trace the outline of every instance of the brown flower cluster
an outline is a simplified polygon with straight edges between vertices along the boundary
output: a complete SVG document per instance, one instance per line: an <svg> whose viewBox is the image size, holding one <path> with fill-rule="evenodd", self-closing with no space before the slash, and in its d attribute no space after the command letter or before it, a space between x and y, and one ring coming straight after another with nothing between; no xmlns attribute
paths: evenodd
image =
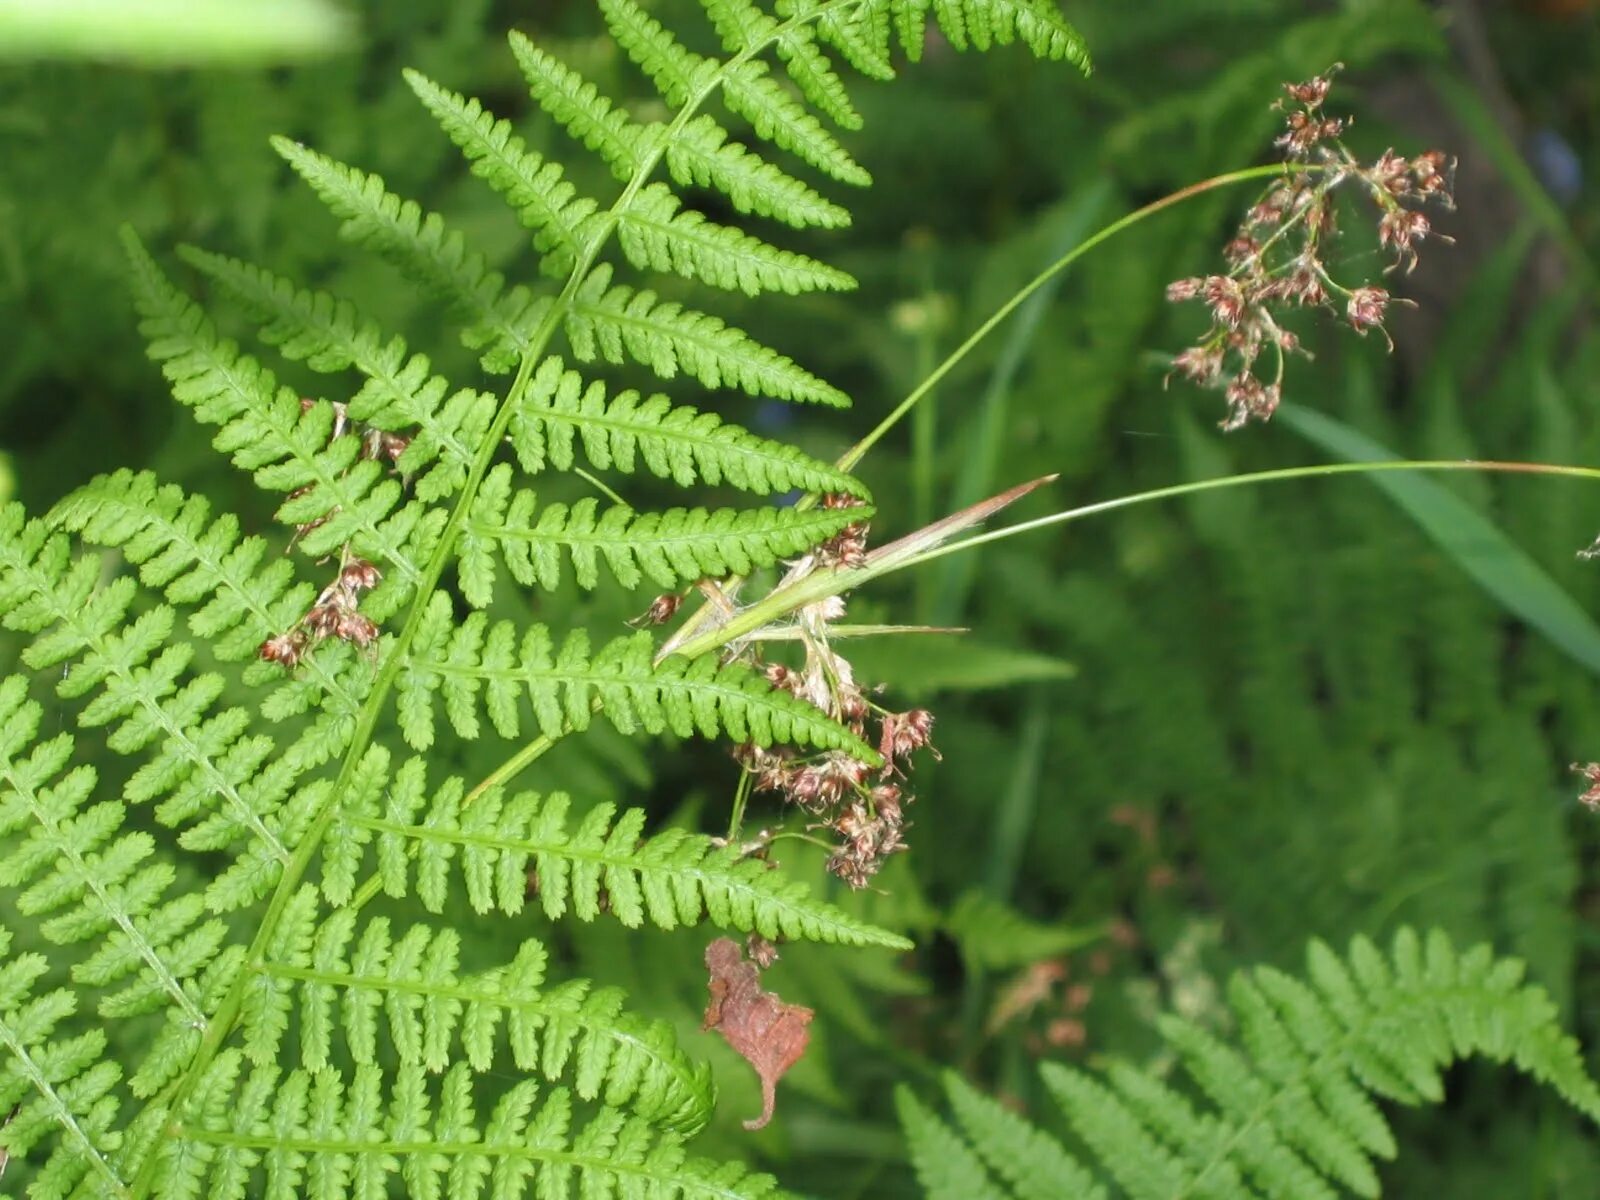
<svg viewBox="0 0 1600 1200"><path fill-rule="evenodd" d="M1419 244L1428 236L1441 240L1420 208L1430 202L1451 203L1448 184L1454 163L1436 149L1409 159L1388 150L1371 165L1361 163L1340 140L1350 121L1325 114L1323 107L1335 67L1324 75L1302 83L1285 85L1286 128L1275 144L1285 152L1284 173L1260 197L1224 250L1228 273L1178 280L1166 289L1169 301L1201 300L1209 309L1212 323L1203 338L1174 358L1173 371L1202 386L1222 388L1228 404L1225 431L1271 416L1280 402L1287 355L1302 350L1295 334L1283 326L1283 315L1298 308L1320 308L1341 315L1359 334L1384 329L1385 310L1396 301L1387 288L1366 283L1349 287L1333 278L1326 260L1338 232L1337 192L1352 185L1369 198L1377 213L1377 242L1394 256L1388 270L1414 268ZM1266 372L1259 368L1264 355L1270 361Z"/></svg>
<svg viewBox="0 0 1600 1200"><path fill-rule="evenodd" d="M904 808L913 798L901 788L912 754L929 745L934 718L926 709L895 713L874 704L854 676L852 665L830 643L827 626L844 615L843 600L834 596L799 610L797 626L805 649L805 665L797 670L775 663L764 668L770 683L807 701L879 749L883 763L874 766L839 750L802 757L787 747L762 748L749 743L736 748L733 755L752 776L755 791L778 794L816 819L812 829L826 829L839 839L827 868L853 888L863 888L891 854L906 848ZM868 526L858 521L810 553L816 566L855 566L865 555ZM846 508L860 502L846 497L829 496L824 505Z"/></svg>
<svg viewBox="0 0 1600 1200"><path fill-rule="evenodd" d="M309 650L328 637L336 638L364 648L376 641L379 632L375 623L358 610L360 593L375 586L381 577L379 570L370 562L348 555L344 560L337 578L321 592L313 605L290 630L263 642L258 652L261 660L277 663L289 669L295 667Z"/></svg>
<svg viewBox="0 0 1600 1200"><path fill-rule="evenodd" d="M1571 770L1582 775L1586 789L1579 797L1580 802L1594 810L1600 810L1600 763L1592 762L1585 764L1572 764Z"/></svg>
<svg viewBox="0 0 1600 1200"><path fill-rule="evenodd" d="M341 552L341 568L335 580L321 591L315 603L287 632L265 640L257 651L261 659L292 670L315 645L331 637L365 648L372 645L380 634L375 623L359 611L360 593L376 586L382 576L376 566L350 553L348 546ZM376 461L388 460L395 470L411 439L351 421L344 403L332 402L335 418L329 441L351 433L361 439L361 458ZM333 511L296 527L295 540L326 523ZM318 402L309 398L301 398L301 411L309 412ZM308 491L303 488L289 494L291 500Z"/></svg>

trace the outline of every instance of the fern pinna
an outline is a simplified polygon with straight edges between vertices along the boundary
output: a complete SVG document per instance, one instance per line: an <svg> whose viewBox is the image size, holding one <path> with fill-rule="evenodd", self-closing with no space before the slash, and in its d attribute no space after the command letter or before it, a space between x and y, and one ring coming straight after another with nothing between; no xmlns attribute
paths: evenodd
<svg viewBox="0 0 1600 1200"><path fill-rule="evenodd" d="M660 656L649 632L604 639L488 616L491 604L562 579L667 589L796 557L863 518L866 488L846 473L704 410L585 379L582 364L627 364L776 400L843 405L839 390L721 319L669 299L626 271L661 272L748 294L849 288L848 274L686 208L679 188L715 189L739 211L801 227L840 227L848 212L778 162L786 154L840 183L869 182L837 134L859 123L835 60L887 79L893 42L916 58L931 17L956 48L1021 41L1037 55L1086 65L1079 39L1047 0L710 0L704 1L722 56L692 52L633 0L598 0L613 37L666 101L666 120L640 121L521 35L511 45L537 105L616 175L614 197L591 198L483 106L413 72L406 78L423 104L530 233L545 283L510 283L440 217L388 192L379 178L285 139L274 146L343 223L343 234L451 305L492 386L451 380L344 300L217 254L185 249L184 260L255 324L265 345L328 376L338 399L299 396L218 329L128 233L134 295L150 347L180 401L259 487L277 495L285 539L268 539L171 483L129 471L93 481L42 519L0 508L0 613L23 642L22 672L0 683L0 875L14 914L0 934L0 1111L8 1177L39 1197L428 1196L764 1196L771 1178L688 1156L681 1143L711 1112L712 1082L662 1024L627 1013L617 992L546 978L544 947L530 939L498 966L466 968L454 929L370 911L379 895L441 914L452 896L481 911L521 912L530 890L550 917L686 924L852 945L902 944L705 837L674 828L645 838L641 818L510 785L548 746L602 718L624 732L669 730L878 756L819 710L740 665ZM624 504L548 503L530 477L581 467L774 496L796 489L852 498L854 505L637 512ZM420 756L442 735L506 740L505 764L476 783L427 768ZM78 738L100 739L130 764L102 781Z"/></svg>

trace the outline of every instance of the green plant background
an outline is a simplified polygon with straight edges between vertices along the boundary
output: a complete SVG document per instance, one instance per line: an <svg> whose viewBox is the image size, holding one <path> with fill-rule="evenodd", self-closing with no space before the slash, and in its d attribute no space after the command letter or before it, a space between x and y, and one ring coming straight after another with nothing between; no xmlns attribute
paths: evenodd
<svg viewBox="0 0 1600 1200"><path fill-rule="evenodd" d="M831 1197L914 1195L890 1094L951 1065L1042 1119L1034 1063L1160 1052L1149 1018L1162 1007L1221 1022L1220 980L1244 962L1298 966L1304 941L1426 925L1524 957L1587 1046L1600 1046L1595 817L1577 806L1569 762L1600 755L1600 701L1593 672L1511 617L1369 482L1343 479L1238 491L1116 514L934 563L857 599L857 618L971 626L967 645L888 643L861 650L857 671L936 711L942 762L920 768L911 851L853 904L920 941L910 957L794 946L772 974L775 988L819 1010L812 1052L790 1075L773 1128L744 1135L756 1088L721 1040L693 1035L705 995L700 936L565 926L534 930L581 972L629 988L635 1010L668 1018L716 1065L726 1096L706 1152L756 1158L799 1191ZM1288 397L1408 456L1600 462L1600 343L1593 326L1600 150L1600 17L1512 7L1261 0L1145 5L1078 0L1066 6L1098 61L1090 81L1015 53L933 54L896 84L859 89L866 127L851 146L877 179L831 257L864 281L860 294L725 305L721 313L858 397L852 413L740 412L829 457L863 432L1022 281L1106 220L1190 181L1263 159L1276 119L1267 106L1278 82L1346 62L1336 98L1357 112L1356 144L1372 152L1445 144L1464 160L1455 249L1432 246L1392 329L1401 347L1308 329L1316 361L1294 364ZM180 69L59 61L0 65L0 487L38 510L99 471L142 464L265 523L267 514L169 399L138 345L114 230L127 220L151 243L199 242L344 291L387 326L424 342L435 313L368 260L339 255L323 211L265 147L270 133L299 137L449 214L483 247L510 257L518 234L417 109L399 70L410 64L514 117L527 103L499 35L509 25L539 37L613 95L640 91L582 0L372 3L344 52L304 62ZM861 470L881 502L880 539L1023 479L1060 472L1023 516L1188 479L1327 458L1285 422L1220 436L1217 398L1164 382L1164 354L1197 332L1195 316L1162 301L1166 280L1207 269L1243 194L1205 196L1108 243L989 342ZM1474 1068L1452 1077L1447 1110L1405 1117L1391 1195L1587 1195L1600 1155L1574 1116L1504 1075ZM646 798L656 814L721 826L735 769L715 746L649 748L601 734L552 754L544 776L590 802ZM1480 510L1590 612L1600 614L1600 572L1573 557L1600 529L1600 499L1584 481L1451 477L1441 483ZM1558 137L1590 171L1574 195L1515 155L1535 130ZM544 619L622 620L649 598L560 591ZM1378 267L1352 238L1350 270Z"/></svg>

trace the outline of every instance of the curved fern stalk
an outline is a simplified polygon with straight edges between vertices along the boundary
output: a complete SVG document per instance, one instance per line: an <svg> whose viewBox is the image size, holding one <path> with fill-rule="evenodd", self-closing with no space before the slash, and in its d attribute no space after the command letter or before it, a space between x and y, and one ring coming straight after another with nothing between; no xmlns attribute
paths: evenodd
<svg viewBox="0 0 1600 1200"><path fill-rule="evenodd" d="M323 892L329 903L343 906L352 898L369 846L374 846L382 891L397 900L413 893L428 911L441 912L460 881L475 912L523 913L532 891L548 918L571 915L588 922L607 912L629 928L647 923L667 930L708 920L724 929L847 945L910 946L905 940L811 897L807 888L700 835L673 828L641 842L644 812L634 808L615 818L611 805L599 805L570 827L567 796L524 793L508 799L497 787L464 804L462 780L451 776L430 789L423 760L411 758L390 777L388 753L374 747L363 764L361 785L341 807L337 828L324 849Z"/></svg>
<svg viewBox="0 0 1600 1200"><path fill-rule="evenodd" d="M187 262L214 280L261 325L261 338L292 360L302 360L318 372L335 373L354 367L366 381L348 405L350 418L392 432L408 431L411 439L396 465L407 477L415 479L414 494L423 501L445 500L462 485L475 448L481 443L494 413L494 397L468 389L453 390L444 378L434 373L425 354L409 354L403 338L385 337L376 324L361 319L352 304L323 292L300 289L291 281L252 264L184 246L178 252Z"/></svg>
<svg viewBox="0 0 1600 1200"><path fill-rule="evenodd" d="M492 970L465 975L459 970L457 933L415 925L396 937L387 918L376 918L357 930L357 913L347 908L326 914L319 910L317 889L305 886L290 905L256 983L247 990L243 1018L246 1056L260 1066L276 1061L292 1005L299 1015L301 1065L316 1072L335 1062L334 1028L340 1027L349 1061L359 1066L379 1064L379 1023L388 1030L387 1046L403 1066L420 1065L435 1075L460 1058L481 1074L500 1062L496 1042L503 1028L516 1068L554 1082L571 1072L576 1095L614 1108L629 1107L650 1122L683 1132L696 1132L709 1118L715 1097L708 1066L691 1062L664 1021L645 1021L622 1011L623 992L615 988L594 989L586 979L545 987L546 950L538 941L524 941L511 962Z"/></svg>
<svg viewBox="0 0 1600 1200"><path fill-rule="evenodd" d="M479 701L497 734L512 740L522 732L518 696L527 695L540 731L550 738L587 729L596 699L604 716L621 732L673 733L681 737L726 735L739 742L800 744L823 750L842 750L871 765L881 761L876 751L810 704L773 686L741 664L720 665L711 657L652 665L653 641L647 632L618 637L591 655L587 632L574 629L557 649L547 628L535 624L522 633L510 620L490 624L486 615L476 611L457 623L448 597L437 593L425 616L400 679L399 715L402 733L415 750L428 749L435 731L434 694L442 691L447 719L461 738L480 736Z"/></svg>
<svg viewBox="0 0 1600 1200"><path fill-rule="evenodd" d="M1103 1079L1059 1064L1044 1065L1044 1082L1115 1191L1049 1137L951 1075L945 1082L959 1133L902 1089L896 1096L919 1176L931 1200L1034 1200L1065 1195L1091 1200L1282 1195L1312 1198L1380 1194L1374 1160L1395 1157L1394 1137L1373 1098L1415 1105L1443 1100L1442 1071L1455 1061L1475 1055L1510 1063L1551 1088L1586 1117L1600 1123L1600 1090L1588 1076L1576 1043L1561 1031L1555 1006L1541 987L1522 984L1522 965L1479 946L1462 954L1437 930L1424 939L1403 928L1386 955L1358 936L1343 959L1319 940L1310 944L1308 983L1268 967L1235 976L1228 993L1244 1049L1237 1049L1197 1025L1169 1015L1158 1026L1205 1102L1199 1106L1157 1077L1128 1065L1114 1065Z"/></svg>
<svg viewBox="0 0 1600 1200"><path fill-rule="evenodd" d="M646 579L661 589L674 589L687 582L767 567L819 545L857 521L871 518L871 508L819 509L797 514L781 508L739 510L674 509L641 513L621 504L600 512L594 498L539 507L533 491L512 489L513 468L503 463L486 476L458 544L462 592L474 607L485 608L493 599L496 551L502 557L513 579L526 587L559 587L563 554L570 556L578 586L591 590L599 584L598 561L603 559L621 587L633 589Z"/></svg>
<svg viewBox="0 0 1600 1200"><path fill-rule="evenodd" d="M463 1063L452 1068L434 1087L419 1066L403 1066L389 1074L371 1064L347 1074L331 1069L283 1071L273 1064L250 1069L230 1050L212 1064L195 1099L201 1115L162 1147L154 1178L159 1195L174 1200L245 1200L270 1181L273 1195L382 1196L397 1187L410 1196L564 1197L576 1194L632 1200L751 1200L778 1196L774 1179L733 1164L715 1164L685 1155L680 1137L605 1107L585 1125L575 1126L571 1096L565 1089L552 1089L539 1104L539 1086L529 1079L505 1089L481 1115L478 1082Z"/></svg>
<svg viewBox="0 0 1600 1200"><path fill-rule="evenodd" d="M682 486L725 483L747 492L766 495L796 490L870 498L865 486L853 476L784 443L758 437L738 426L724 423L719 416L672 402L660 394L642 400L637 392L628 389L608 399L602 382L588 382L553 356L545 359L524 393L508 429L521 468L531 475L550 467L571 471L578 445L593 468L631 474L640 468Z"/></svg>

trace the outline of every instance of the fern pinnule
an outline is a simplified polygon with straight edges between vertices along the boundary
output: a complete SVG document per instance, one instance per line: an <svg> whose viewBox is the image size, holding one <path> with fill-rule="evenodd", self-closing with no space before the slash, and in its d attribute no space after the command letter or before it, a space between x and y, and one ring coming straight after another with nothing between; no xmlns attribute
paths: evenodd
<svg viewBox="0 0 1600 1200"><path fill-rule="evenodd" d="M577 585L589 591L599 585L598 563L603 560L621 587L632 589L647 581L666 591L700 579L745 575L799 554L829 539L854 522L870 518L871 508L792 510L770 507L744 511L676 508L657 512L638 512L622 504L600 511L594 498L539 506L532 490L512 490L513 468L501 463L486 476L458 543L463 594L473 607L486 608L493 599L496 555L503 559L512 578L522 586L555 589L561 582L563 556L570 557Z"/></svg>
<svg viewBox="0 0 1600 1200"><path fill-rule="evenodd" d="M1555 1007L1543 989L1523 983L1520 962L1496 958L1486 945L1461 953L1437 930L1424 939L1402 928L1387 954L1359 936L1342 958L1318 940L1310 945L1308 981L1265 967L1235 976L1228 991L1242 1049L1189 1021L1163 1016L1157 1027L1204 1100L1198 1104L1159 1077L1127 1064L1114 1064L1100 1077L1060 1064L1044 1064L1043 1080L1092 1158L1129 1198L1273 1194L1314 1197L1379 1194L1374 1160L1394 1157L1395 1141L1375 1099L1414 1105L1443 1100L1442 1070L1457 1060L1476 1055L1511 1064L1547 1085L1587 1118L1600 1123L1600 1090L1588 1076L1576 1043L1560 1030ZM945 1086L964 1132L960 1136L903 1089L898 1098L915 1165L929 1197L1039 1198L1044 1180L1071 1181L1070 1195L1109 1195L1059 1144L951 1077Z"/></svg>
<svg viewBox="0 0 1600 1200"><path fill-rule="evenodd" d="M434 373L427 355L409 353L403 338L385 336L375 323L361 319L352 303L319 291L300 289L293 282L258 266L189 247L180 247L180 257L216 282L261 325L260 338L291 360L304 360L314 371L332 373L355 368L366 380L347 406L350 419L394 433L406 433L409 442L394 465L413 481L413 493L425 502L446 499L462 486L476 446L482 441L493 415L494 397L468 389L454 390L444 378Z"/></svg>
<svg viewBox="0 0 1600 1200"><path fill-rule="evenodd" d="M521 733L520 699L526 695L541 733L551 738L588 728L595 708L622 733L727 736L738 742L801 744L821 750L843 750L863 762L881 763L878 753L812 705L769 684L764 677L739 664L720 665L711 657L653 662L654 644L648 632L619 636L592 653L587 631L574 629L557 647L548 628L536 624L521 630L509 620L492 623L480 610L458 621L448 597L437 593L426 613L399 681L401 731L416 750L431 746L436 722L434 694L442 692L448 719L458 735L470 739L480 735L477 711L480 702L498 735L512 740Z"/></svg>
<svg viewBox="0 0 1600 1200"><path fill-rule="evenodd" d="M714 485L724 482L743 491L766 495L796 490L870 498L865 486L854 477L785 443L758 437L710 412L674 404L660 393L643 399L631 389L607 398L605 386L564 368L560 358L549 357L535 373L510 421L509 434L522 469L531 475L550 467L571 471L578 445L593 468L631 474L641 468L686 488L698 482Z"/></svg>
<svg viewBox="0 0 1600 1200"><path fill-rule="evenodd" d="M462 781L452 776L430 788L423 760L413 757L390 776L388 753L374 749L363 764L362 784L341 804L337 830L324 849L323 891L330 904L345 904L356 892L358 875L372 845L382 891L397 899L413 893L430 912L439 912L461 885L474 911L519 915L533 898L552 921L568 914L589 922L605 911L630 928L648 923L666 930L709 921L718 928L846 945L909 948L906 940L812 897L805 886L702 835L673 828L641 841L644 812L632 808L617 818L611 805L597 805L572 826L568 796L523 793L509 798L497 787L467 799Z"/></svg>

